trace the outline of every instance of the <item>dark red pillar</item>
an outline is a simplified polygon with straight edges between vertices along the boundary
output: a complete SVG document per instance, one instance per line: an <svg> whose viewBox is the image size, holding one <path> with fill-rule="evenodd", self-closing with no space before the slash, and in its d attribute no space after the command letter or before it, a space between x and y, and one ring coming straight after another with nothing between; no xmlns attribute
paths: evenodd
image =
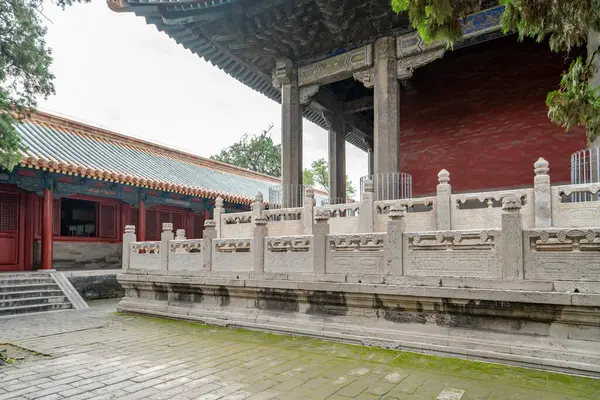
<svg viewBox="0 0 600 400"><path fill-rule="evenodd" d="M137 240L140 241L145 241L146 239L146 212L145 205L143 201L140 201L139 204L138 225Z"/></svg>
<svg viewBox="0 0 600 400"><path fill-rule="evenodd" d="M42 228L41 258L41 269L46 270L52 269L53 251L53 206L52 189L45 188L43 193Z"/></svg>

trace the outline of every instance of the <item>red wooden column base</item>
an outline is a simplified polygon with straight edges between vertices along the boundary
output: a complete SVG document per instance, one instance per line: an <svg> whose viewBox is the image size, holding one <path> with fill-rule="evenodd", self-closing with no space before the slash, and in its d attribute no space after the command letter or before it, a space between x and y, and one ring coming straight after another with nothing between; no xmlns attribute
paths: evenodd
<svg viewBox="0 0 600 400"><path fill-rule="evenodd" d="M44 189L43 198L42 225L41 261L41 270L47 270L52 269L53 251L53 205L52 192L49 188Z"/></svg>
<svg viewBox="0 0 600 400"><path fill-rule="evenodd" d="M145 203L142 201L140 201L139 204L138 225L137 240L142 242L146 240L146 214Z"/></svg>

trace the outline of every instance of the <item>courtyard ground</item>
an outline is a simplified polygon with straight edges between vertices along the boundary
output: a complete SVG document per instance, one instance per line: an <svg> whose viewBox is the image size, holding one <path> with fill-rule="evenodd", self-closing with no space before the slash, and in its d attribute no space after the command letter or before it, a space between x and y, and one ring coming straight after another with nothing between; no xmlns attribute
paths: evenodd
<svg viewBox="0 0 600 400"><path fill-rule="evenodd" d="M600 380L535 371L490 364L326 342L317 340L206 326L192 323L118 314L114 312L116 301L93 303L89 310L67 311L16 317L0 318L0 350L14 362L8 366L0 366L0 399L284 399L438 399L442 400L495 399L600 399Z"/></svg>

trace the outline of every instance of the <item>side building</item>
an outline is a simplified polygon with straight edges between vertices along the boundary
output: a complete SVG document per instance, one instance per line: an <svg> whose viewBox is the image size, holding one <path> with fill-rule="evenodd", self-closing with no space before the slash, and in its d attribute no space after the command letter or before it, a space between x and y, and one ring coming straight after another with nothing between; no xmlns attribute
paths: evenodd
<svg viewBox="0 0 600 400"><path fill-rule="evenodd" d="M116 269L121 267L121 244L124 225L135 225L139 240L159 240L161 223L170 222L175 229L185 229L189 238L202 238L204 220L209 218L217 197L222 197L227 212L247 211L257 192L268 193L270 188L280 183L278 179L88 125L61 117L44 113L38 113L16 126L25 147L20 164L12 171L0 170L0 271L29 271L39 269L78 270Z"/></svg>

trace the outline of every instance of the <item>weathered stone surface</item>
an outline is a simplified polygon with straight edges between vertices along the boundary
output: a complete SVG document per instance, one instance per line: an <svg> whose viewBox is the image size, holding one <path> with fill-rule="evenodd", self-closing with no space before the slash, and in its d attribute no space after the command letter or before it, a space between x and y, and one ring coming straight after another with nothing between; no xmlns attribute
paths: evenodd
<svg viewBox="0 0 600 400"><path fill-rule="evenodd" d="M55 241L53 245L53 265L55 269L63 271L73 269L110 269L121 268L122 259L121 261L122 243L90 243L68 242L57 242Z"/></svg>
<svg viewBox="0 0 600 400"><path fill-rule="evenodd" d="M121 270L107 270L105 271L72 271L64 272L67 278L79 293L86 301L104 299L121 298L125 296L125 291L117 281L117 275Z"/></svg>
<svg viewBox="0 0 600 400"><path fill-rule="evenodd" d="M399 161L400 153L400 93L397 75L395 38L385 37L377 40L374 49L375 62L374 67L374 133L375 173L400 172L400 165Z"/></svg>

